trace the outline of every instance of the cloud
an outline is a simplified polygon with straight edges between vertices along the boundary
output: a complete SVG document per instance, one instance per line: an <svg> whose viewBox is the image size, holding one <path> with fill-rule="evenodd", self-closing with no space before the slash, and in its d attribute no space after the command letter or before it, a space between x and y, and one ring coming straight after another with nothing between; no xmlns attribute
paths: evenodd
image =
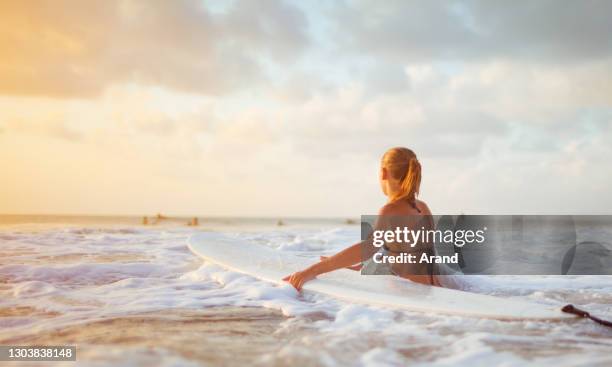
<svg viewBox="0 0 612 367"><path fill-rule="evenodd" d="M503 59L529 60L533 62L564 63L612 56L612 26L607 16L612 10L612 4L607 1L549 1L543 0L526 3L511 3L487 0L455 2L387 1L382 4L376 1L360 0L343 3L335 11L335 32L339 46L365 57L389 57L406 62L419 62L437 60L448 60L463 61Z"/></svg>
<svg viewBox="0 0 612 367"><path fill-rule="evenodd" d="M356 80L351 84L318 93L303 103L284 105L277 109L283 113L289 127L284 133L292 138L298 148L313 154L334 155L344 152L354 153L367 149L376 154L392 145L409 145L425 155L440 157L473 157L479 154L483 145L488 139L503 138L512 140L516 149L558 150L561 146L575 137L592 135L610 123L605 112L612 103L612 80L604 70L605 61L589 65L554 67L513 62L492 61L467 65L449 75L443 66L432 64L409 64L404 68L409 87L398 91L372 94L368 80ZM596 85L600 88L584 87Z"/></svg>
<svg viewBox="0 0 612 367"><path fill-rule="evenodd" d="M183 91L206 94L222 94L241 88L248 88L268 78L262 61L279 60L288 64L297 57L306 43L306 18L294 6L278 1L237 1L222 11L213 11L205 7L203 2L194 0L141 2L128 0L96 1L91 3L68 0L64 1L9 2L3 1L0 6L0 93L9 94L84 97L97 95L110 85L117 83L138 83L148 85L158 85Z"/></svg>

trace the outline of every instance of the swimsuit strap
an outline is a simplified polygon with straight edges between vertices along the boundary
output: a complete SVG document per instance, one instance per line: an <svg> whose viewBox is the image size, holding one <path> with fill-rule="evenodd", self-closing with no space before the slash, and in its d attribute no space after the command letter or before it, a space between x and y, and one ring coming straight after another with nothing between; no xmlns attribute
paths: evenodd
<svg viewBox="0 0 612 367"><path fill-rule="evenodd" d="M417 207L416 203L416 199L412 199L411 201L410 199L410 203L414 209L416 209L418 213L421 213L421 210Z"/></svg>

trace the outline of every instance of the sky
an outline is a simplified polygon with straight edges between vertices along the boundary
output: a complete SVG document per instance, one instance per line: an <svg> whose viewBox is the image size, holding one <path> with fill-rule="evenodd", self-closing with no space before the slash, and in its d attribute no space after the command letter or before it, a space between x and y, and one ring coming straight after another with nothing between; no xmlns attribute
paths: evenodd
<svg viewBox="0 0 612 367"><path fill-rule="evenodd" d="M149 215L159 212L171 215L352 217L376 213L386 200L378 185L379 158L390 147L405 146L415 150L424 170L420 196L436 214L612 214L612 36L612 2L606 1L333 1L138 1L124 0L0 1L0 214L100 214Z"/></svg>

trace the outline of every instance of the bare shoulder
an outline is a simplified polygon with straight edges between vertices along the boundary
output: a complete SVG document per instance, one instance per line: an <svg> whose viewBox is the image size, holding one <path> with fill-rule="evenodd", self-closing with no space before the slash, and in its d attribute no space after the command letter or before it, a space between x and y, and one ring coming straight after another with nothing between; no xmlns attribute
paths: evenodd
<svg viewBox="0 0 612 367"><path fill-rule="evenodd" d="M432 215L432 214L429 208L425 202L417 199L416 201L416 205L423 215Z"/></svg>
<svg viewBox="0 0 612 367"><path fill-rule="evenodd" d="M397 215L401 214L398 207L397 203L387 203L379 210L378 215L381 216L388 216Z"/></svg>

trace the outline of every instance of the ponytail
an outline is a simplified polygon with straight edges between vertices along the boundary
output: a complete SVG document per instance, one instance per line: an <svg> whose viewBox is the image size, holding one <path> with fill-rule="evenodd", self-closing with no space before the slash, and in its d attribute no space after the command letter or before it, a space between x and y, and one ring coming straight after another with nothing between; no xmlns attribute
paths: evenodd
<svg viewBox="0 0 612 367"><path fill-rule="evenodd" d="M418 195L421 181L421 166L416 156L412 150L401 147L393 148L387 151L383 157L382 165L388 169L393 177L400 180L400 189L396 195L390 200L394 202L400 200L407 199L412 205L416 205L416 196Z"/></svg>
<svg viewBox="0 0 612 367"><path fill-rule="evenodd" d="M400 186L400 190L398 194L393 200L394 201L404 199L408 199L410 203L415 204L416 198L419 192L420 185L421 179L421 166L416 157L414 157L409 160L408 167L404 176L401 181Z"/></svg>

